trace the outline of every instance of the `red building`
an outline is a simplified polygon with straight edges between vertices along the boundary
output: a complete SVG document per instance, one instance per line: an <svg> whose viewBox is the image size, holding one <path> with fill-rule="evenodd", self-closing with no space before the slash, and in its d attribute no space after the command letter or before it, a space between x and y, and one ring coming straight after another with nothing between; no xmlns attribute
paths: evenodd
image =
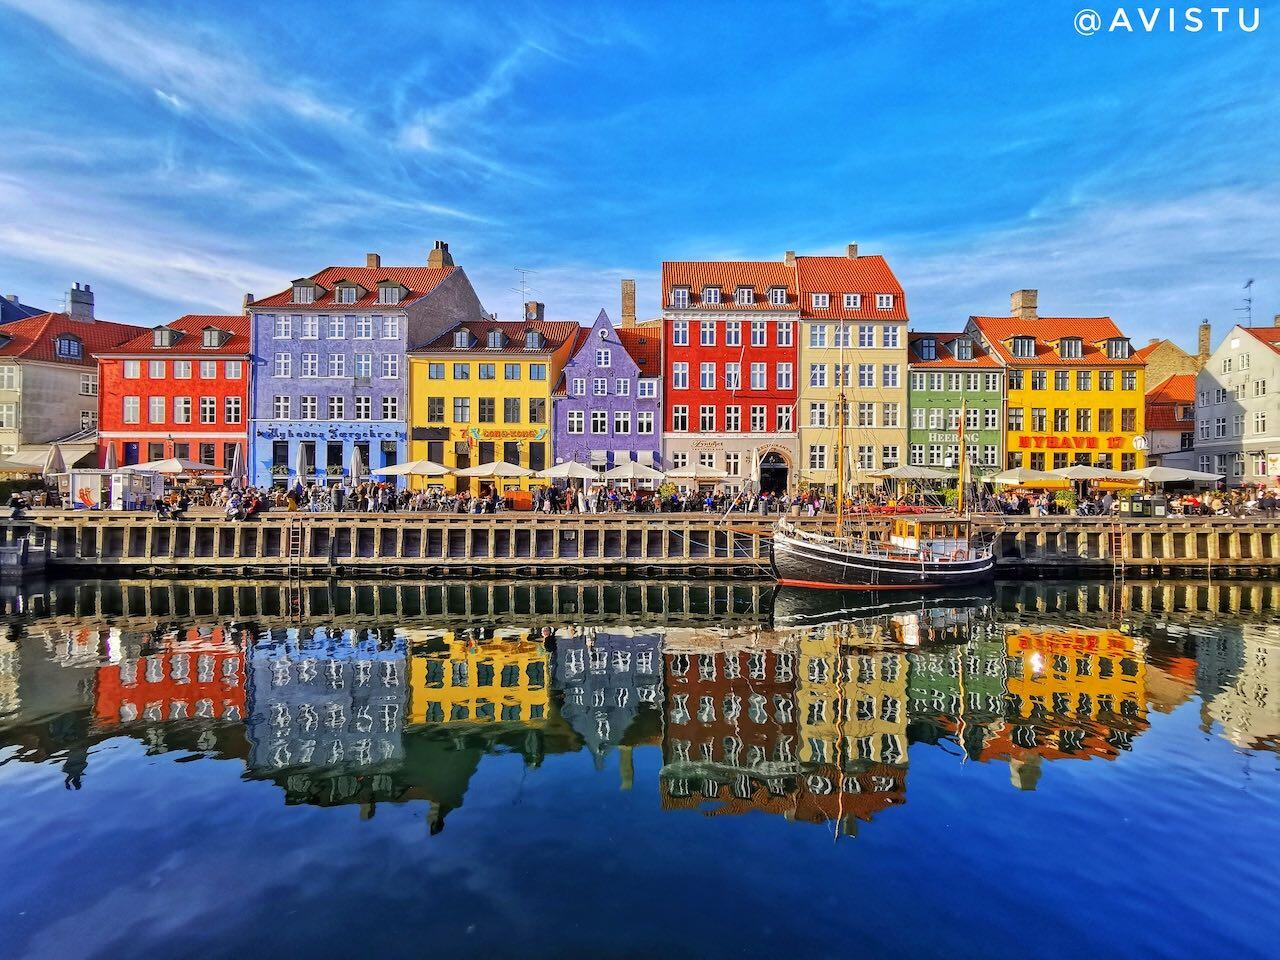
<svg viewBox="0 0 1280 960"><path fill-rule="evenodd" d="M795 415L798 385L797 327L800 314L794 259L777 262L664 262L662 269L663 327L664 458L670 470L696 464L727 472L729 487L740 487L753 478L756 462L760 465L759 481L762 489L784 490L799 463Z"/></svg>
<svg viewBox="0 0 1280 960"><path fill-rule="evenodd" d="M108 446L114 446L118 465L145 463L178 456L229 469L238 446L247 464L249 375L249 322L246 316L186 315L170 324L145 331L116 348L96 354L99 365L99 447L103 464Z"/></svg>

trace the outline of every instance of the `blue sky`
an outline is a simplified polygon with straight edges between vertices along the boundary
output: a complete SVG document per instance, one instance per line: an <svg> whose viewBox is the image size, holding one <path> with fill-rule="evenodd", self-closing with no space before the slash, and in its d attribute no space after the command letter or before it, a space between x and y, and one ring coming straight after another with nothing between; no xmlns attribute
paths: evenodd
<svg viewBox="0 0 1280 960"><path fill-rule="evenodd" d="M1190 346L1198 319L1235 323L1244 279L1256 277L1256 319L1280 312L1280 25L1264 5L1258 32L1076 35L1073 2L969 2L538 4L491 3L261 4L119 4L87 0L0 0L0 291L52 308L73 279L94 284L101 317L151 325L187 312L236 311L245 291L268 295L298 276L378 250L386 263L422 263L434 239L446 239L491 311L518 316L517 267L525 267L550 316L588 323L602 305L617 315L619 278L639 279L641 314L655 315L662 259L780 258L785 250L838 253L849 240L887 256L906 288L914 328L957 328L970 313L1005 312L1013 288L1039 287L1042 312L1112 315L1136 341L1167 334Z"/></svg>

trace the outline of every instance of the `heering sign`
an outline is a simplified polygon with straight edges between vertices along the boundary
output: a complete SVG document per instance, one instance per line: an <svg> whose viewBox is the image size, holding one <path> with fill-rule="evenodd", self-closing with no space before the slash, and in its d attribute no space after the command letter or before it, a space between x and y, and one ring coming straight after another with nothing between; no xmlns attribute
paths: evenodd
<svg viewBox="0 0 1280 960"><path fill-rule="evenodd" d="M1020 449L1079 450L1094 450L1102 448L1110 450L1123 449L1126 444L1126 437L1114 435L1103 437L1092 435L1058 436L1054 435L1017 435L1016 440L1016 447Z"/></svg>

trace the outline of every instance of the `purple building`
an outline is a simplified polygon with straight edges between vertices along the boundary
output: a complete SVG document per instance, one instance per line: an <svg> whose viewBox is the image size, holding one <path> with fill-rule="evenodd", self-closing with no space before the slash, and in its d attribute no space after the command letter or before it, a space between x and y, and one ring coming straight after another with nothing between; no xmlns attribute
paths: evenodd
<svg viewBox="0 0 1280 960"><path fill-rule="evenodd" d="M557 463L573 460L598 467L613 467L629 459L661 468L661 328L616 328L603 309L576 353L567 361L553 396L554 456Z"/></svg>
<svg viewBox="0 0 1280 960"><path fill-rule="evenodd" d="M368 254L364 267L329 267L312 276L295 280L288 290L245 304L251 316L253 383L251 388L248 471L251 484L293 483L300 458L307 468L303 481L335 482L350 478L350 469L357 450L366 471L405 461L408 442L408 351L431 341L460 323L472 323L487 317L464 271L454 265L446 243L437 242L425 267L383 267L378 254Z"/></svg>

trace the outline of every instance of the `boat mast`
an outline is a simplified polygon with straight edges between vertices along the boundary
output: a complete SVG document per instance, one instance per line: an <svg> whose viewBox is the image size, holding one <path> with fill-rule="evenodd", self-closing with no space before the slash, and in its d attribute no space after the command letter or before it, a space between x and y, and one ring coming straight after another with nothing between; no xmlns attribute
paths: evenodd
<svg viewBox="0 0 1280 960"><path fill-rule="evenodd" d="M844 362L844 345L848 327L842 319L838 332L840 338L838 360L836 371L839 387L837 402L837 440L835 462L837 480L836 485L837 510L836 537L842 536L844 527L845 497L844 485L845 417L846 398L845 389L846 372Z"/></svg>
<svg viewBox="0 0 1280 960"><path fill-rule="evenodd" d="M962 399L958 429L959 459L957 514L963 515L965 508L965 465L966 461L965 442L965 427L966 401Z"/></svg>

